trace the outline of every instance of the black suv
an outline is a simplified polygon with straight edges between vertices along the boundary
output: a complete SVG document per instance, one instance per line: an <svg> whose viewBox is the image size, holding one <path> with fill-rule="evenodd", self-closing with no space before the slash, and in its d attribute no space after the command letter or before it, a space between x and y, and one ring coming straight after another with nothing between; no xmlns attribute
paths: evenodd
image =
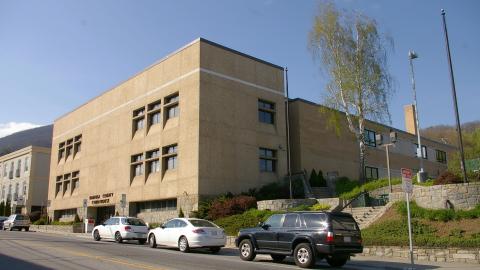
<svg viewBox="0 0 480 270"><path fill-rule="evenodd" d="M361 234L358 225L354 219L350 214L337 212L292 212L283 214L274 214L265 223L260 223L258 227L240 230L235 242L240 252L240 259L249 261L253 260L257 254L270 254L273 260L277 262L281 261L287 256L293 256L296 264L301 267L306 268L314 267L317 258L321 259L325 258L330 266L339 267L344 265L353 253L361 253L363 250Z"/></svg>

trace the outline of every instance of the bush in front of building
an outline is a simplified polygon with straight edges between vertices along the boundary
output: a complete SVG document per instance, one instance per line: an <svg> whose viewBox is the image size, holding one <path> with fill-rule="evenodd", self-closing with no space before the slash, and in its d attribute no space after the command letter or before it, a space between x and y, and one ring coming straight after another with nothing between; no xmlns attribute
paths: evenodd
<svg viewBox="0 0 480 270"><path fill-rule="evenodd" d="M290 199L290 186L288 181L284 181L280 182L273 182L265 185L258 189L253 189L249 190L250 196L254 196L258 201L265 200L286 199ZM301 179L293 179L292 182L292 192L293 198L305 198L304 187Z"/></svg>
<svg viewBox="0 0 480 270"><path fill-rule="evenodd" d="M241 214L234 215L214 220L214 223L224 229L227 235L231 235L232 236L237 235L239 230L245 228L249 228L257 226L259 222L264 222L267 218L276 213L280 213L281 212L266 210L251 209Z"/></svg>
<svg viewBox="0 0 480 270"><path fill-rule="evenodd" d="M432 221L441 221L445 222L453 220L472 219L480 218L480 204L475 207L474 209L468 210L441 209L428 209L418 206L415 202L411 202L410 205L411 217L413 218L426 219ZM407 215L407 208L405 202L398 202L396 207L397 212L406 217Z"/></svg>
<svg viewBox="0 0 480 270"><path fill-rule="evenodd" d="M34 225L46 225L47 223L46 219L42 218L39 219L33 222Z"/></svg>
<svg viewBox="0 0 480 270"><path fill-rule="evenodd" d="M434 185L438 185L453 184L463 183L463 180L457 175L452 172L448 171L445 171L437 177L438 178L434 180Z"/></svg>
<svg viewBox="0 0 480 270"><path fill-rule="evenodd" d="M350 192L351 191L355 188L361 185L360 184L358 181L352 180L351 180L347 177L339 177L335 182L335 187L336 195L339 196L344 193Z"/></svg>
<svg viewBox="0 0 480 270"><path fill-rule="evenodd" d="M214 200L208 213L208 218L213 220L224 217L233 215L240 214L250 209L258 207L257 206L255 197L242 195L238 195L240 196L235 196L231 198L219 198Z"/></svg>
<svg viewBox="0 0 480 270"><path fill-rule="evenodd" d="M384 187L389 186L389 180L385 178L381 178L383 179L373 180L361 185L354 186L352 190L340 194L339 197L345 200L350 200L354 198L361 193L365 191L372 191L376 189ZM401 184L401 179L399 178L392 178L391 180L391 184L394 185Z"/></svg>
<svg viewBox="0 0 480 270"><path fill-rule="evenodd" d="M325 178L323 177L323 173L320 169L317 175L317 172L313 168L312 171L310 175L309 182L312 187L326 187L327 185Z"/></svg>

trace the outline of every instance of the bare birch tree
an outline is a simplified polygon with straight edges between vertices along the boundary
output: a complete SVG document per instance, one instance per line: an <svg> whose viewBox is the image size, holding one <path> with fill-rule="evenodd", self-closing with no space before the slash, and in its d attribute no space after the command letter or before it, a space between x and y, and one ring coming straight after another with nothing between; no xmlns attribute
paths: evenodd
<svg viewBox="0 0 480 270"><path fill-rule="evenodd" d="M388 104L388 100L393 92L390 75L387 66L387 57L389 49L393 47L393 41L386 35L378 32L376 21L368 17L358 13L338 10L332 3L321 5L315 18L313 26L309 34L309 48L314 58L320 60L321 68L327 75L330 81L326 86L326 91L323 100L325 106L338 110L345 114L348 130L353 133L359 144L359 177L361 182L365 182L365 165L366 147L364 133L366 119L382 122L391 122ZM334 122L338 128L340 124L338 116L330 113L330 122Z"/></svg>

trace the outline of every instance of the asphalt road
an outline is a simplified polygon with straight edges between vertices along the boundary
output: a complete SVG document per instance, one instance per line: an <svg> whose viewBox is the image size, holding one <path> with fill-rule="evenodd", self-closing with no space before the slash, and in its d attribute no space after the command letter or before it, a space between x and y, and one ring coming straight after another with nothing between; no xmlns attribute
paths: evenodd
<svg viewBox="0 0 480 270"><path fill-rule="evenodd" d="M269 256L257 256L254 262L245 262L239 259L236 249L224 249L218 254L212 255L208 251L196 250L187 254L180 253L178 250L161 248L152 249L145 245L141 246L134 242L122 244L106 241L96 242L92 240L54 234L34 232L0 231L0 268L7 270L37 269L42 270L53 269L90 270L102 269L109 270L136 270L140 269L147 270L190 269L200 270L207 269L212 270L217 269L221 270L226 269L232 270L241 269L255 270L272 269L298 269L291 258L287 258L284 263L273 263ZM403 261L385 261L381 258L369 257L354 257L342 269L355 269L359 270L368 269L409 269L409 264ZM429 265L424 264L416 265L416 269L478 269L478 265L445 264ZM316 269L331 269L325 261L317 262Z"/></svg>

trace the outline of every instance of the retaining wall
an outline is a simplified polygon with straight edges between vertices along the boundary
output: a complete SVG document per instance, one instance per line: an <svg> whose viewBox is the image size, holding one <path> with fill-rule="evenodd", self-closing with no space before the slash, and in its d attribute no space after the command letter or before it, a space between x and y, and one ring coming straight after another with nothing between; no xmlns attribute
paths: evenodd
<svg viewBox="0 0 480 270"><path fill-rule="evenodd" d="M318 203L322 204L326 204L330 205L330 210L337 208L341 203L341 199L337 198L326 198L322 199L285 199L271 200L257 201L257 207L259 210L263 210L280 211L295 207L302 205L306 205L311 206Z"/></svg>

